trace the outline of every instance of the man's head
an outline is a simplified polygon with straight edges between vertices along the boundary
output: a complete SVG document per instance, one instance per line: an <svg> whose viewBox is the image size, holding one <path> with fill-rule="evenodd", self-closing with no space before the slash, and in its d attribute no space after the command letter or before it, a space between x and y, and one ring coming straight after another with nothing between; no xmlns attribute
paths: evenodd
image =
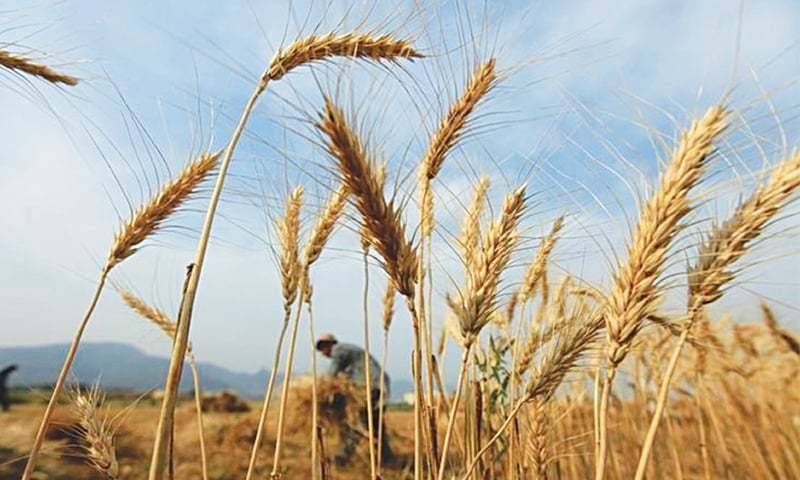
<svg viewBox="0 0 800 480"><path fill-rule="evenodd" d="M339 341L331 334L327 333L320 336L316 343L316 349L320 352L326 357L330 357L333 348Z"/></svg>

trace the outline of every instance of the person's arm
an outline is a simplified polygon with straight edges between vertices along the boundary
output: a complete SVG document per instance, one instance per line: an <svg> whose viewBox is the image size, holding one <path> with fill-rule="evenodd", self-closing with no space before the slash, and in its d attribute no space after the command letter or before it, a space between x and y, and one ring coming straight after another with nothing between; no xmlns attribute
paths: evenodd
<svg viewBox="0 0 800 480"><path fill-rule="evenodd" d="M341 349L334 349L331 354L330 360L330 364L328 370L328 375L332 377L336 377L340 374L346 373L346 371L349 366L349 357L342 352Z"/></svg>

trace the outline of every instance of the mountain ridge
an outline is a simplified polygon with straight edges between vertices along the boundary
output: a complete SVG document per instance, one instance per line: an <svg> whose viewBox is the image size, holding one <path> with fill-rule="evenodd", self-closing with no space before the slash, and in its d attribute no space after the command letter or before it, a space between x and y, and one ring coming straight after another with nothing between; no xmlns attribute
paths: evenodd
<svg viewBox="0 0 800 480"><path fill-rule="evenodd" d="M119 342L88 342L81 345L74 362L70 379L82 384L98 383L102 389L142 392L162 388L169 364L169 358L149 354L130 344ZM10 364L17 364L20 368L9 377L9 387L36 387L52 385L57 377L69 346L64 342L38 345L0 347L0 367ZM263 398L270 372L266 368L252 373L239 372L208 362L197 362L202 389L207 392L228 389L250 399ZM413 390L412 384L406 379L392 379L392 397L399 399L403 394ZM191 376L187 374L186 364L180 386L181 392L189 392L193 388ZM279 383L283 376L280 372L276 377Z"/></svg>

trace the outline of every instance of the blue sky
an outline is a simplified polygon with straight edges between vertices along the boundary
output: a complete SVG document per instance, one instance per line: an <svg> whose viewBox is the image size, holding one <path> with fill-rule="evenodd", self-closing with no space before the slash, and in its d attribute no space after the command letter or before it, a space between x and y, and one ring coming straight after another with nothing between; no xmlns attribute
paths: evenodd
<svg viewBox="0 0 800 480"><path fill-rule="evenodd" d="M799 4L786 0L735 2L719 0L692 1L446 2L286 2L243 2L77 2L12 1L0 11L0 46L38 49L54 56L35 55L85 79L77 89L62 90L0 72L0 141L4 146L0 184L0 297L3 346L68 341L88 299L101 261L129 201L137 205L192 154L208 146L222 147L261 69L282 41L303 34L356 27L391 30L413 38L429 58L396 69L343 61L302 70L271 86L261 101L235 160L201 286L192 335L198 357L237 369L252 370L268 365L281 320L280 293L268 226L289 186L304 183L311 204L306 210L308 225L332 182L310 122L320 105L320 86L358 114L362 130L389 165L390 177L405 195L412 184L406 179L422 150L430 130L477 61L496 54L504 79L481 109L472 135L447 163L436 186L440 232L435 241L436 318L446 313L440 300L460 271L446 234L456 228L464 201L479 173L491 175L495 205L509 187L525 181L532 196L522 249L514 262L518 273L556 215L567 214L567 236L556 251L553 281L565 270L606 287L612 247L618 254L637 198L653 180L675 131L731 89L730 104L740 112L699 195L700 210L681 242L669 285L675 299L664 304L667 311L680 306L681 271L691 256L691 246L713 217L724 216L770 162L800 139L796 125ZM748 259L742 275L719 309L752 320L759 298L769 298L785 321L797 328L798 267L797 208L792 206ZM178 216L168 229L115 271L114 280L168 311L174 313L185 265L192 257L204 195ZM314 271L316 328L360 343L361 267L352 234L342 227ZM112 290L106 292L85 339L128 341L152 353L167 354L168 346L162 334L127 312ZM411 337L407 318L399 312L391 334L390 373L406 377ZM383 275L376 266L371 273L371 296L376 307L382 294ZM373 345L379 345L378 308L373 308ZM299 371L308 367L308 355L298 356ZM126 193L119 190L109 164Z"/></svg>

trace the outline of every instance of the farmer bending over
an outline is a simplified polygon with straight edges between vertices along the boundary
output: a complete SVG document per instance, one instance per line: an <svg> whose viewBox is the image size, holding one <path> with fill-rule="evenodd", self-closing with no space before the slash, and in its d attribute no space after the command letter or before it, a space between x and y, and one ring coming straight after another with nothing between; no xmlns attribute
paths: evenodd
<svg viewBox="0 0 800 480"><path fill-rule="evenodd" d="M328 375L335 378L343 376L362 388L365 384L365 350L353 344L340 343L332 334L322 334L316 344L316 349L331 360ZM381 366L370 356L370 374L373 426L373 431L377 441L377 434L379 427ZM337 464L347 464L356 448L361 435L345 424L342 443L335 458ZM391 464L394 460L394 456L389 444L387 431L384 425L380 449L382 461ZM368 429L368 413L365 408L359 415L364 428ZM388 376L384 374L383 378L385 383L385 398L389 398L389 389L390 381ZM339 408L344 411L343 403Z"/></svg>

